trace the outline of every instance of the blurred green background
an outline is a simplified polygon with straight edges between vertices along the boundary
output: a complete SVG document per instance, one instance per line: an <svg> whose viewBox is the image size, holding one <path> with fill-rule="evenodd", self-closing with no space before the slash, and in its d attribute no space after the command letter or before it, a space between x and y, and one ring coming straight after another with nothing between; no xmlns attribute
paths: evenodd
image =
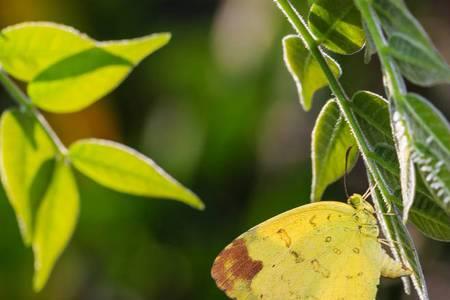
<svg viewBox="0 0 450 300"><path fill-rule="evenodd" d="M46 115L66 144L83 137L108 138L126 143L149 156L174 176L202 197L208 208L202 213L176 202L132 197L104 189L78 174L78 181L82 194L82 208L78 228L71 243L59 261L45 290L37 295L33 294L31 284L33 266L31 251L22 245L13 212L2 191L0 202L0 299L78 300L205 299L226 299L210 278L209 271L216 254L231 240L252 226L276 214L308 202L311 181L310 136L314 120L330 93L325 90L318 94L311 113L303 112L298 102L294 84L282 63L281 38L292 31L271 0L89 0L1 0L0 5L0 27L25 21L46 20L71 25L99 40L130 38L154 32L169 31L174 34L170 44L143 62L117 90L87 110L74 114ZM450 292L450 246L426 239L411 226L411 231L420 251L432 300L448 299ZM450 3L444 0L420 1L406 1L424 25L445 57L450 61ZM344 70L343 83L349 94L361 88L383 93L378 62L374 59L368 66L362 63L363 54L350 57L337 57ZM447 85L424 90L411 86L411 90L422 93L449 116L450 89ZM383 280L378 299L416 299L402 295L400 280ZM362 193L367 187L361 163L348 178L350 191ZM327 190L326 199L345 199L343 184L341 180ZM14 104L0 88L0 106L4 108Z"/></svg>

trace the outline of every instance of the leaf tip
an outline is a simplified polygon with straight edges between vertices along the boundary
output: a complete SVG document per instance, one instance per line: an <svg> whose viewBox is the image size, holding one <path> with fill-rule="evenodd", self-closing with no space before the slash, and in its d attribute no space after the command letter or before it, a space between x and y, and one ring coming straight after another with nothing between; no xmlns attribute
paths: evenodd
<svg viewBox="0 0 450 300"><path fill-rule="evenodd" d="M159 33L150 35L151 38L155 38L159 40L159 44L156 50L161 48L168 44L171 40L172 38L172 34L169 32L161 32L163 33Z"/></svg>
<svg viewBox="0 0 450 300"><path fill-rule="evenodd" d="M40 266L40 262L35 257L35 265L34 269L35 269L33 277L33 290L35 293L39 293L44 287L48 279L48 274L45 274Z"/></svg>
<svg viewBox="0 0 450 300"><path fill-rule="evenodd" d="M189 194L185 199L185 203L192 207L192 208L196 209L200 211L204 211L205 209L205 205L201 199L193 193L192 192L188 190Z"/></svg>

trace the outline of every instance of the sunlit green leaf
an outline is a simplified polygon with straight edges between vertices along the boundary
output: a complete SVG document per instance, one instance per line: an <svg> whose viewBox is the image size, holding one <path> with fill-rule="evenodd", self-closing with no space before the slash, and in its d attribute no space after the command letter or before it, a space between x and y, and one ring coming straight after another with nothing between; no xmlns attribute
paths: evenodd
<svg viewBox="0 0 450 300"><path fill-rule="evenodd" d="M30 81L39 73L51 65L63 59L91 48L95 47L95 42L88 37L81 34L73 28L67 26L45 22L27 22L4 28L1 32L0 37L0 62L5 70L10 74L18 79L25 81Z"/></svg>
<svg viewBox="0 0 450 300"><path fill-rule="evenodd" d="M403 222L406 223L409 213L414 201L416 182L416 176L413 158L413 150L410 132L403 115L397 111L393 102L391 102L390 106L392 125L392 129L396 147L398 160L399 160L400 176L401 193L403 204Z"/></svg>
<svg viewBox="0 0 450 300"><path fill-rule="evenodd" d="M365 91L358 91L352 98L351 105L356 117L362 128L369 144L373 144L374 148L376 144L381 144L394 145L394 143L391 132L390 127L389 109L388 108L387 101L379 95Z"/></svg>
<svg viewBox="0 0 450 300"><path fill-rule="evenodd" d="M39 22L30 22L6 28L0 36L0 61L7 72L20 79L29 82L28 93L32 101L41 108L48 111L60 113L77 111L83 109L115 89L141 60L166 44L170 38L170 34L155 34L135 39L105 42L98 42L84 35L69 27L51 23Z"/></svg>
<svg viewBox="0 0 450 300"><path fill-rule="evenodd" d="M316 122L312 135L312 151L313 181L311 195L311 201L317 201L321 200L322 195L328 185L334 182L345 175L345 162L347 149L354 148L349 151L348 162L348 172L355 164L358 157L356 142L350 130L349 126L341 114L338 106L335 101L330 100L323 108Z"/></svg>
<svg viewBox="0 0 450 300"><path fill-rule="evenodd" d="M425 31L420 24L409 11L403 0L373 0L372 4L381 20L384 29L389 37L390 53L395 57L400 68L404 76L413 83L424 86L428 86L441 83L446 83L450 82L450 68L435 48Z"/></svg>
<svg viewBox="0 0 450 300"><path fill-rule="evenodd" d="M450 214L450 126L444 116L425 99L418 95L409 93L401 103L400 107L412 136L414 148L414 162L417 164L419 173L421 174L428 188L446 211Z"/></svg>
<svg viewBox="0 0 450 300"><path fill-rule="evenodd" d="M167 33L163 33L161 34L154 34L139 38L124 40L115 41L97 42L97 47L104 50L125 60L126 60L134 65L138 64L146 57L168 43L171 37L171 35Z"/></svg>
<svg viewBox="0 0 450 300"><path fill-rule="evenodd" d="M308 22L312 32L317 39L320 45L324 45L327 49L340 54L351 54L360 50L363 46L365 42L365 35L362 27L360 14L353 1L354 0L318 0L312 5Z"/></svg>
<svg viewBox="0 0 450 300"><path fill-rule="evenodd" d="M33 102L42 109L53 112L71 112L83 109L115 89L126 77L135 66L146 56L157 50L169 41L170 35L166 34L159 34L137 39L117 42L100 43L97 47L80 52L56 63L37 75L28 86L28 92Z"/></svg>
<svg viewBox="0 0 450 300"><path fill-rule="evenodd" d="M41 290L47 281L50 274L57 260L67 245L74 231L77 222L79 210L79 195L75 180L71 169L65 161L61 160L56 163L52 178L42 202L39 207L36 218L36 228L33 240L33 250L35 257L35 265L34 288L37 291Z"/></svg>
<svg viewBox="0 0 450 300"><path fill-rule="evenodd" d="M305 47L302 40L297 36L292 35L284 37L283 41L284 60L287 67L292 76L295 80L301 104L306 111L310 110L312 103L312 99L316 91L326 86L328 82L320 66ZM336 77L341 75L341 70L337 62L336 62L330 57L324 54L329 65Z"/></svg>
<svg viewBox="0 0 450 300"><path fill-rule="evenodd" d="M25 244L30 245L32 240L35 209L44 193L48 179L53 171L52 166L53 159L56 151L51 141L45 132L31 114L13 109L3 113L0 126L0 149L1 153L0 160L2 182L7 194L9 200L16 214L22 236Z"/></svg>
<svg viewBox="0 0 450 300"><path fill-rule="evenodd" d="M97 182L105 186L118 191L131 194L145 196L166 198L180 201L199 209L203 209L203 204L199 198L168 175L152 161L146 157L132 149L120 144L109 141L93 139L78 141L70 147L69 156L75 167L82 173Z"/></svg>

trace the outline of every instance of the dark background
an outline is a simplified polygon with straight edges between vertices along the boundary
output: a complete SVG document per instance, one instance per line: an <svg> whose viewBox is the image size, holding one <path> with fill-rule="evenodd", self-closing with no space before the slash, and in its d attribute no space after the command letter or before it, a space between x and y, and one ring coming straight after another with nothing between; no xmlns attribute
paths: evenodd
<svg viewBox="0 0 450 300"><path fill-rule="evenodd" d="M90 300L193 299L225 299L210 277L209 271L216 254L236 236L252 226L276 214L308 202L311 182L310 135L314 121L329 92L325 90L318 94L311 113L304 113L299 105L294 84L282 63L281 38L292 31L271 0L146 0L0 0L0 27L31 20L47 20L71 25L99 40L130 38L163 31L173 32L173 38L170 44L143 62L117 90L91 107L79 113L47 116L66 144L83 137L96 137L113 139L134 147L152 158L170 173L202 197L208 207L202 213L176 202L133 197L104 189L78 174L78 180L82 195L81 217L73 239L56 266L47 287L38 296L32 293L31 283L33 264L31 251L22 245L13 212L2 191L0 202L0 299ZM448 245L426 239L411 226L411 231L419 249L432 300L448 299L450 292L450 258ZM425 27L444 56L450 61L450 5L448 1L416 1L406 1ZM344 71L343 84L350 94L361 88L383 93L378 62L375 58L369 65L363 65L362 52L352 57L337 57ZM449 116L450 89L447 85L424 90L411 86L410 90L422 93ZM383 280L378 299L415 299L402 295L400 280ZM349 178L349 191L363 193L367 187L363 169L360 164ZM343 182L339 181L327 190L326 199L344 199ZM0 88L1 106L15 105Z"/></svg>

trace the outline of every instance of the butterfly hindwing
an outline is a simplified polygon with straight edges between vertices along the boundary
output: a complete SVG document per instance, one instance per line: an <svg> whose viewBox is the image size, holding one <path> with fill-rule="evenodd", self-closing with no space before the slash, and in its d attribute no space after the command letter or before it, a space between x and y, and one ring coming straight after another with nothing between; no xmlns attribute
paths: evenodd
<svg viewBox="0 0 450 300"><path fill-rule="evenodd" d="M212 268L212 275L220 288L224 290L229 297L236 299L364 299L371 300L375 298L377 284L379 280L381 264L381 248L376 238L362 235L358 229L359 224L353 219L354 208L344 203L330 201L306 205L277 216L253 228L239 237L219 254Z"/></svg>

